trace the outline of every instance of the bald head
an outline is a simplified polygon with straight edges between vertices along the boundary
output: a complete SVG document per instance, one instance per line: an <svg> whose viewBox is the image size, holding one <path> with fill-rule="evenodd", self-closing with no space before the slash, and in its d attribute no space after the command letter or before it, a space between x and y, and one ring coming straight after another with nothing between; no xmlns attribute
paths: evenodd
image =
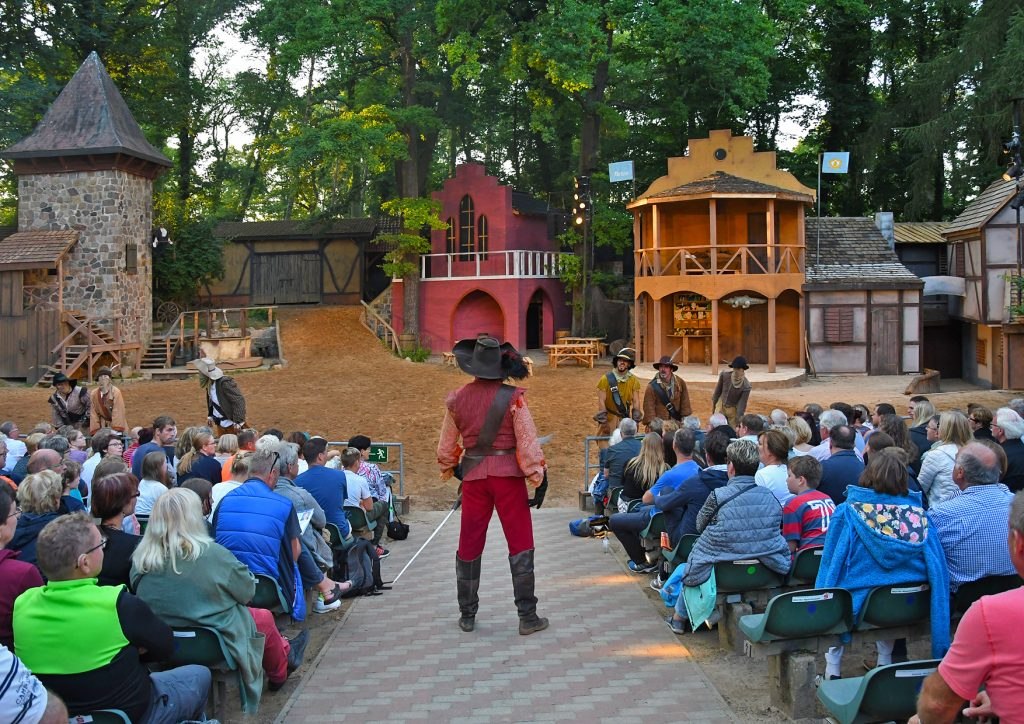
<svg viewBox="0 0 1024 724"><path fill-rule="evenodd" d="M962 447L957 455L954 471L954 480L962 490L975 485L993 484L998 483L1001 476L1001 466L1000 461L995 452L984 444L973 442Z"/></svg>
<svg viewBox="0 0 1024 724"><path fill-rule="evenodd" d="M60 464L62 459L59 453L50 449L39 449L30 456L27 468L29 474L37 473L46 470L55 470Z"/></svg>

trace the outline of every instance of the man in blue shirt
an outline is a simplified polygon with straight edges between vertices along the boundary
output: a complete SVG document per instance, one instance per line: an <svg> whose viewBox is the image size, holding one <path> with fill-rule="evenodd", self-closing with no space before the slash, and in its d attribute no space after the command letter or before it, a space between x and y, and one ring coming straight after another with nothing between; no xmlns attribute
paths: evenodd
<svg viewBox="0 0 1024 724"><path fill-rule="evenodd" d="M621 544L630 558L628 565L631 571L638 573L646 573L656 570L657 564L648 564L639 534L648 525L654 511L655 495L673 491L698 472L700 467L692 460L694 448L694 436L692 430L684 427L674 432L673 445L677 458L677 464L661 476L642 498L644 505L634 512L613 514L609 519L609 527Z"/></svg>
<svg viewBox="0 0 1024 724"><path fill-rule="evenodd" d="M174 454L174 445L177 435L176 422L171 416L158 416L153 423L153 437L152 441L139 446L132 455L131 466L133 475L141 479L142 462L146 454L155 451L163 451L168 458L167 469L170 476L169 480L173 483L176 477Z"/></svg>
<svg viewBox="0 0 1024 724"><path fill-rule="evenodd" d="M337 525L343 538L347 537L352 531L344 510L344 501L347 496L347 484L344 472L325 467L327 440L315 436L305 443L302 450L303 456L309 466L307 471L297 476L294 480L295 485L308 491L324 511L327 522Z"/></svg>
<svg viewBox="0 0 1024 724"><path fill-rule="evenodd" d="M1014 495L1000 482L1001 464L995 452L982 443L971 442L959 450L953 470L953 480L963 492L928 509L928 518L938 535L946 557L952 591L956 592L962 584L990 576L1010 575L1016 573L1005 541L1011 503Z"/></svg>
<svg viewBox="0 0 1024 724"><path fill-rule="evenodd" d="M849 425L841 424L829 428L828 435L831 455L822 462L822 476L818 491L830 496L837 505L846 502L846 490L849 485L856 485L864 469L864 463L855 453L855 438L859 436ZM822 414L827 415L829 410Z"/></svg>

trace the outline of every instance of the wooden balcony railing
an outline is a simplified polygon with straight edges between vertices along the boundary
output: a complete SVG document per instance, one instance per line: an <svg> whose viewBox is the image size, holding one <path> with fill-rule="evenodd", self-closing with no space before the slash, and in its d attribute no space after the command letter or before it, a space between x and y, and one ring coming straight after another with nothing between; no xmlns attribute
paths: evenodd
<svg viewBox="0 0 1024 724"><path fill-rule="evenodd" d="M788 274L804 273L805 247L798 245L764 245L741 244L737 245L712 245L647 248L634 252L636 276L746 274Z"/></svg>

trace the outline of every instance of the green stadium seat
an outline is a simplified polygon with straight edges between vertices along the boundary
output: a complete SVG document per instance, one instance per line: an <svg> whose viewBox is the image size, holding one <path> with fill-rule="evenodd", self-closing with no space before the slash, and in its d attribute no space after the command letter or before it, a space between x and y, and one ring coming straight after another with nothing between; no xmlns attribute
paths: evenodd
<svg viewBox="0 0 1024 724"><path fill-rule="evenodd" d="M878 667L872 670L862 677L822 681L817 691L818 698L824 706L840 724L865 724L872 722L905 721L916 712L917 695L925 678L937 669L939 659L907 662Z"/></svg>
<svg viewBox="0 0 1024 724"><path fill-rule="evenodd" d="M787 582L790 585L814 584L820 567L823 550L823 546L815 546L798 552L793 563Z"/></svg>
<svg viewBox="0 0 1024 724"><path fill-rule="evenodd" d="M755 559L746 559L734 561L715 563L716 586L719 594L781 587L784 583L784 577L765 566Z"/></svg>
<svg viewBox="0 0 1024 724"><path fill-rule="evenodd" d="M820 636L840 634L850 631L853 625L852 595L842 588L826 588L787 592L772 598L763 614L753 614L742 616L739 621L739 629L753 643L769 643L781 640L814 638Z"/></svg>

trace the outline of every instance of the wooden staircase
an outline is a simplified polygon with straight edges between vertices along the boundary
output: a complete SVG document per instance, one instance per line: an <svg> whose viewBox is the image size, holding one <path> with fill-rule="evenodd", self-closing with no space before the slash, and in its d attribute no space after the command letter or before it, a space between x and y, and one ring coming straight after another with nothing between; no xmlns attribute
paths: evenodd
<svg viewBox="0 0 1024 724"><path fill-rule="evenodd" d="M139 342L123 342L118 340L119 335L113 334L97 324L84 313L72 310L63 310L62 321L70 330L66 337L51 351L55 360L37 381L35 386L44 387L51 386L54 375L61 371L71 377L85 366L87 379L93 378L95 368L102 366L114 366L120 363L120 355L122 351L140 350Z"/></svg>
<svg viewBox="0 0 1024 724"><path fill-rule="evenodd" d="M140 369L147 370L165 369L171 366L172 362L168 360L168 346L170 350L171 361L173 358L174 352L178 342L178 334L165 334L153 337L140 362Z"/></svg>

